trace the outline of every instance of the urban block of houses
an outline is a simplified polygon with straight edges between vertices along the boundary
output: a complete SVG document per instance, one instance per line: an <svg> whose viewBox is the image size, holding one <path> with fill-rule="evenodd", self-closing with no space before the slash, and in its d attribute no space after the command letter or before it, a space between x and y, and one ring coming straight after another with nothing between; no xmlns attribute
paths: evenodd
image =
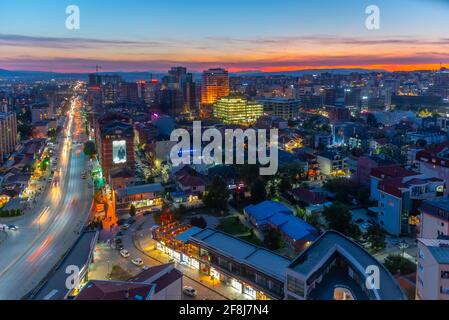
<svg viewBox="0 0 449 320"><path fill-rule="evenodd" d="M174 174L174 179L177 186L179 190L184 192L187 194L193 194L197 195L205 192L208 182L207 178L189 166L185 166Z"/></svg>
<svg viewBox="0 0 449 320"><path fill-rule="evenodd" d="M315 240L318 235L318 230L307 223L303 220L295 216L291 210L281 203L270 201L266 201L256 205L250 205L243 210L246 218L254 227L263 232L274 231L279 232L286 244L296 253L301 251L308 246L311 242Z"/></svg>
<svg viewBox="0 0 449 320"><path fill-rule="evenodd" d="M175 260L184 264L204 275L208 275L251 299L263 300L268 299L327 300L340 299L401 300L405 299L403 292L394 279L384 266L359 245L337 232L329 231L316 240L309 248L292 261L278 254L217 230L209 228L203 229L194 227L179 234L173 239L159 238L158 235L167 234L163 231L152 234L157 242L156 248L165 253ZM365 286L368 267L377 268L380 274L380 287L370 290Z"/></svg>
<svg viewBox="0 0 449 320"><path fill-rule="evenodd" d="M432 146L416 153L416 160L418 163L420 172L428 176L438 177L446 181L449 181L449 143L446 143L435 146ZM445 195L449 195L449 191L447 188L445 191Z"/></svg>
<svg viewBox="0 0 449 320"><path fill-rule="evenodd" d="M422 201L441 198L444 196L445 185L445 181L434 177L428 178L421 174L403 169L399 166L390 166L386 167L372 169L371 198L378 200L378 207L369 209L377 214L377 221L380 226L391 235L399 236L399 235L417 232L417 228L419 224L419 211Z"/></svg>

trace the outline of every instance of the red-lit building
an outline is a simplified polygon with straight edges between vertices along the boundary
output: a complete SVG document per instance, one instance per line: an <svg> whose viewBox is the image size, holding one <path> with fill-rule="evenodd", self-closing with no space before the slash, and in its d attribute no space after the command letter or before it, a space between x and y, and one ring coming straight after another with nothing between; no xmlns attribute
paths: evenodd
<svg viewBox="0 0 449 320"><path fill-rule="evenodd" d="M109 114L99 119L96 125L96 141L98 152L99 160L102 167L104 176L109 183L110 180L110 174L112 169L129 169L133 170L135 166L134 139L134 129L129 118L123 115L115 114Z"/></svg>

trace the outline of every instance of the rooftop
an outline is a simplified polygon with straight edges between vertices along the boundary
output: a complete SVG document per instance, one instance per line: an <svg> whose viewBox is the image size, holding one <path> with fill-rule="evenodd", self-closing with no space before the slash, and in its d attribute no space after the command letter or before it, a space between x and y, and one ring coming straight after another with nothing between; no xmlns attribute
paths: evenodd
<svg viewBox="0 0 449 320"><path fill-rule="evenodd" d="M266 201L256 205L252 205L248 206L244 209L246 213L256 220L256 224L262 223L262 224L267 222L267 220L276 214L281 213L288 214L292 215L293 213L290 209L281 203L272 201Z"/></svg>
<svg viewBox="0 0 449 320"><path fill-rule="evenodd" d="M420 242L424 244L431 253L435 260L440 264L449 264L449 240L439 239L419 239Z"/></svg>
<svg viewBox="0 0 449 320"><path fill-rule="evenodd" d="M288 268L303 275L308 278L321 267L326 258L330 256L332 252L338 252L350 261L356 261L356 264L353 264L354 269L362 274L366 274L367 267L372 266L378 266L380 273L380 290L375 290L375 294L382 300L403 300L405 297L401 289L387 269L363 248L353 241L341 234L335 231L328 231L319 238L307 249L301 254L290 264Z"/></svg>
<svg viewBox="0 0 449 320"><path fill-rule="evenodd" d="M212 248L217 252L233 259L237 260L241 263L246 264L264 272L278 279L283 280L285 277L285 270L291 262L290 260L269 250L262 248L217 230L207 228L191 236L192 241L201 243Z"/></svg>
<svg viewBox="0 0 449 320"><path fill-rule="evenodd" d="M77 266L81 270L86 270L89 260L89 258L94 248L98 236L97 232L84 232L70 251L61 264L43 286L33 299L36 300L63 300L68 295L69 291L66 286L66 281L67 277L66 270L67 266Z"/></svg>
<svg viewBox="0 0 449 320"><path fill-rule="evenodd" d="M134 186L129 187L116 190L117 197L118 196L128 196L145 193L163 192L164 188L160 183L156 183L154 184L150 184Z"/></svg>
<svg viewBox="0 0 449 320"><path fill-rule="evenodd" d="M76 298L76 300L141 300L148 300L155 285L154 284L136 283L116 281L108 281L92 280L94 281L89 281Z"/></svg>
<svg viewBox="0 0 449 320"><path fill-rule="evenodd" d="M295 216L280 213L275 215L269 219L269 223L276 226L278 228L285 234L287 235L295 241L304 240L312 241L316 239L318 232L316 229L303 220Z"/></svg>

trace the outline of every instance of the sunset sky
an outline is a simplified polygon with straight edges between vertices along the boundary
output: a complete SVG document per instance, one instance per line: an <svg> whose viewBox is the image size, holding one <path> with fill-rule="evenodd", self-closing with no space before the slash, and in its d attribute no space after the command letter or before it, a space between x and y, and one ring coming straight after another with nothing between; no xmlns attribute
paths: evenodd
<svg viewBox="0 0 449 320"><path fill-rule="evenodd" d="M449 1L443 0L225 0L107 0L0 0L0 69L56 71L61 72L91 72L97 64L103 67L102 71L165 71L171 66L182 65L196 71L212 67L224 67L232 71L251 70L274 71L320 68L333 68L354 67L396 70L436 69L441 62L449 67ZM373 3L381 8L381 29L373 31L365 29L365 8ZM72 4L78 5L81 12L81 30L71 30L65 28L65 7Z"/></svg>

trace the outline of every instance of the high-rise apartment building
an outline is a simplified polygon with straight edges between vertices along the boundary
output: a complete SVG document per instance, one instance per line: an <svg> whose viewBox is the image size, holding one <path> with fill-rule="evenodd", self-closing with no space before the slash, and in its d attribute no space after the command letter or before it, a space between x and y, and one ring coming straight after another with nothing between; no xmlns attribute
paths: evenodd
<svg viewBox="0 0 449 320"><path fill-rule="evenodd" d="M0 112L0 163L4 162L4 157L9 154L13 152L17 144L17 120L15 112Z"/></svg>
<svg viewBox="0 0 449 320"><path fill-rule="evenodd" d="M229 76L228 71L223 69L218 68L216 69L211 69L204 71L202 76L201 105L200 116L203 118L208 118L212 116L213 112L212 110L213 106L220 98L228 96L230 91L229 88Z"/></svg>

